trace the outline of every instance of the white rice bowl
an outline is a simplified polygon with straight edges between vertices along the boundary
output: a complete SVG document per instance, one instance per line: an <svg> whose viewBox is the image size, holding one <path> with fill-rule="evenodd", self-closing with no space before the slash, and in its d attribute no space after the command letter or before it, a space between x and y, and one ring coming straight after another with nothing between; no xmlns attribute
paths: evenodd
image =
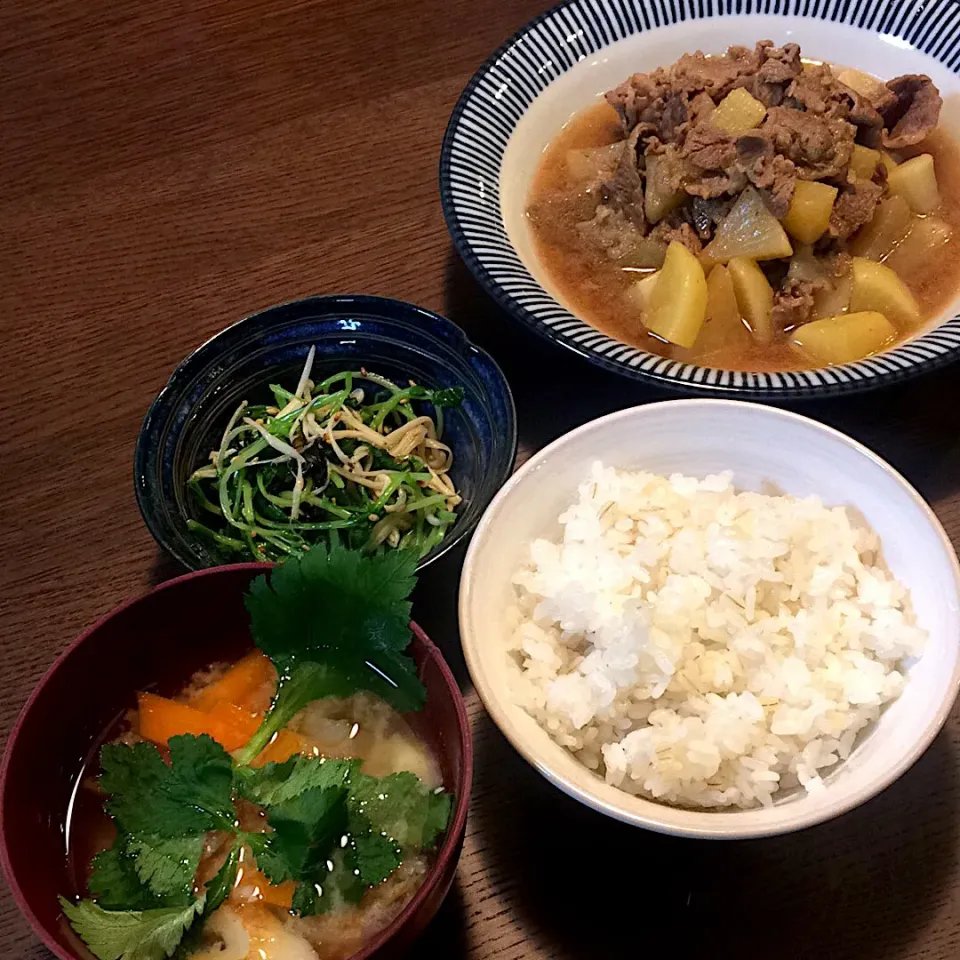
<svg viewBox="0 0 960 960"><path fill-rule="evenodd" d="M562 539L533 541L528 562L513 577L518 600L510 615L510 697L583 764L626 793L689 808L758 807L796 792L823 790L823 777L850 755L858 736L905 687L904 661L921 655L927 636L912 615L909 593L883 566L878 536L844 507L827 506L814 496L799 498L735 490L730 472L697 478L621 470L595 463L575 502L561 514Z"/></svg>

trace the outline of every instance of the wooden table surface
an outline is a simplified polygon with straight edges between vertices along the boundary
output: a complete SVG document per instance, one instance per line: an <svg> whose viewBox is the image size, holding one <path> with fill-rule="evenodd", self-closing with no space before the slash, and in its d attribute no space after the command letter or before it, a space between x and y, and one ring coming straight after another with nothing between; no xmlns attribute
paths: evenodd
<svg viewBox="0 0 960 960"><path fill-rule="evenodd" d="M654 396L532 339L492 305L462 266L446 234L437 193L437 160L447 118L468 77L491 50L541 8L541 0L61 0L0 3L0 470L0 730L5 735L40 673L79 630L123 600L180 571L155 545L137 514L132 484L132 452L141 417L172 369L192 347L245 313L313 292L365 292L405 298L450 316L499 359L516 391L522 458L577 423ZM470 823L456 886L421 945L424 958L633 958L659 946L689 958L955 958L960 956L959 712L916 766L878 799L830 824L777 840L714 844L661 837L608 821L558 794L512 752L471 691L458 646L454 601L462 552L429 569L418 591L417 614L458 671L470 706L477 761ZM960 544L960 413L955 368L877 395L801 407L861 439L901 469L931 502L956 544ZM47 958L3 888L0 898L0 953L15 960Z"/></svg>

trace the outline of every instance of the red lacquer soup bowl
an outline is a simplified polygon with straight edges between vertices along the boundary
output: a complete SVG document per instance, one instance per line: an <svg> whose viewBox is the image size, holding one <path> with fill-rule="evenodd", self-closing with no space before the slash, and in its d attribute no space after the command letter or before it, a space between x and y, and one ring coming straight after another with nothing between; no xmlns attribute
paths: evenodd
<svg viewBox="0 0 960 960"><path fill-rule="evenodd" d="M76 639L49 670L27 702L12 733L0 770L0 859L18 905L46 946L61 960L89 960L91 955L71 930L61 912L57 896L76 892L69 870L66 847L72 803L82 770L94 759L104 736L135 703L135 692L148 688L175 691L196 671L217 660L233 660L252 646L243 597L252 579L267 569L266 565L246 564L205 570L172 580L112 612ZM379 960L402 955L438 910L453 881L464 835L472 773L472 750L464 704L455 679L436 647L415 623L410 650L427 691L426 707L406 719L432 750L441 768L445 787L456 795L449 826L427 878L406 908L351 960L374 957Z"/></svg>

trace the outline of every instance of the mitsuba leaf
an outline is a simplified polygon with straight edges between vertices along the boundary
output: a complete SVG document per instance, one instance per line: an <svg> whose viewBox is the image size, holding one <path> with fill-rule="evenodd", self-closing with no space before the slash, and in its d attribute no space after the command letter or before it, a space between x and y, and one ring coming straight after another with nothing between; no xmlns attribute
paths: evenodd
<svg viewBox="0 0 960 960"><path fill-rule="evenodd" d="M266 819L274 831L268 835L267 848L283 859L295 880L313 880L323 868L330 853L347 827L346 789L342 787L314 787L285 802L269 807Z"/></svg>
<svg viewBox="0 0 960 960"><path fill-rule="evenodd" d="M269 763L258 769L240 767L236 774L238 793L247 799L262 806L272 806L292 799L312 788L343 787L360 767L362 761L351 759L332 759L320 757L297 756L280 763Z"/></svg>
<svg viewBox="0 0 960 960"><path fill-rule="evenodd" d="M321 663L343 675L355 689L372 689L405 710L411 699L422 704L423 692L412 661L403 654L411 639L409 596L415 583L416 557L401 549L367 557L360 551L319 544L302 556L292 557L271 571L269 581L265 575L253 581L246 599L255 643L276 662L312 661Z"/></svg>
<svg viewBox="0 0 960 960"><path fill-rule="evenodd" d="M371 556L339 546L318 544L305 554L291 557L269 573L254 580L245 599L255 643L272 659L278 671L278 692L259 730L237 756L238 765L249 765L274 735L311 701L329 696L348 696L360 690L370 690L402 712L421 708L426 695L412 659L403 652L411 640L409 596L415 583L416 558L401 549Z"/></svg>
<svg viewBox="0 0 960 960"><path fill-rule="evenodd" d="M272 884L278 884L295 879L292 867L289 862L285 859L284 852L274 846L272 834L253 834L246 837L250 846L259 869Z"/></svg>
<svg viewBox="0 0 960 960"><path fill-rule="evenodd" d="M126 852L123 836L118 838L113 847L103 851L95 856L92 863L92 870L88 883L89 892L100 906L109 910L140 910L159 905L154 896L140 878L136 870L134 858Z"/></svg>
<svg viewBox="0 0 960 960"><path fill-rule="evenodd" d="M165 906L185 905L192 900L192 887L202 853L205 838L203 834L193 836L165 839L153 837L133 838L126 844L133 859L137 875L154 896L165 899Z"/></svg>
<svg viewBox="0 0 960 960"><path fill-rule="evenodd" d="M450 814L452 798L450 794L427 788L415 774L408 772L398 772L379 779L359 773L352 777L348 803L351 814L351 826L356 813L367 818L375 832L383 832L403 847L419 850L431 848L440 834L446 829Z"/></svg>
<svg viewBox="0 0 960 960"><path fill-rule="evenodd" d="M139 911L107 911L90 899L74 904L61 897L60 902L65 915L73 928L95 956L101 960L165 960L173 954L198 915L203 911L205 901L202 896L184 907L156 908Z"/></svg>
<svg viewBox="0 0 960 960"><path fill-rule="evenodd" d="M382 833L368 832L357 835L353 839L356 866L361 883L368 887L377 885L385 880L403 862L403 856L398 843Z"/></svg>
<svg viewBox="0 0 960 960"><path fill-rule="evenodd" d="M361 647L369 651L380 649L405 650L410 638L409 624L411 607L408 598L415 583L416 558L400 550L371 556L337 546L318 544L301 557L292 557L271 571L269 583L265 574L252 583L246 599L254 639L268 656L299 656L306 652Z"/></svg>
<svg viewBox="0 0 960 960"><path fill-rule="evenodd" d="M318 883L302 882L297 885L292 898L291 906L292 910L301 916L310 916L326 911L322 909L323 899L323 889Z"/></svg>
<svg viewBox="0 0 960 960"><path fill-rule="evenodd" d="M205 893L206 900L203 913L205 917L213 913L227 898L235 883L240 860L242 845L239 837L234 843L226 859L218 872L211 881L207 883Z"/></svg>
<svg viewBox="0 0 960 960"><path fill-rule="evenodd" d="M182 735L169 739L170 765L165 764L154 744L142 743L133 745L107 744L102 749L100 786L110 796L105 807L121 830L135 837L183 838L218 829L233 829L235 817L232 793L233 774L230 756L209 736Z"/></svg>

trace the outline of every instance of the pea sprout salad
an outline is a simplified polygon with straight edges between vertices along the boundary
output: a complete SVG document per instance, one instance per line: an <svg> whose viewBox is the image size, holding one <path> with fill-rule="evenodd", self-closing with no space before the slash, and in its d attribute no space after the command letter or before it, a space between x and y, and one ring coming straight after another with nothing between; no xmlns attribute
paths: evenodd
<svg viewBox="0 0 960 960"><path fill-rule="evenodd" d="M307 550L316 543L337 543L375 553L394 548L415 551L420 558L441 541L456 518L455 509L461 501L450 475L454 454L443 440L444 408L462 404L463 390L459 387L432 390L409 381L406 387L366 370L339 372L315 384L311 377L316 347L311 347L294 392L271 383L274 405L257 405L243 401L229 419L218 448L210 453L209 462L195 470L186 483L198 517L188 519L188 529L212 542L220 552L230 556L247 552L258 560L276 561Z"/></svg>

